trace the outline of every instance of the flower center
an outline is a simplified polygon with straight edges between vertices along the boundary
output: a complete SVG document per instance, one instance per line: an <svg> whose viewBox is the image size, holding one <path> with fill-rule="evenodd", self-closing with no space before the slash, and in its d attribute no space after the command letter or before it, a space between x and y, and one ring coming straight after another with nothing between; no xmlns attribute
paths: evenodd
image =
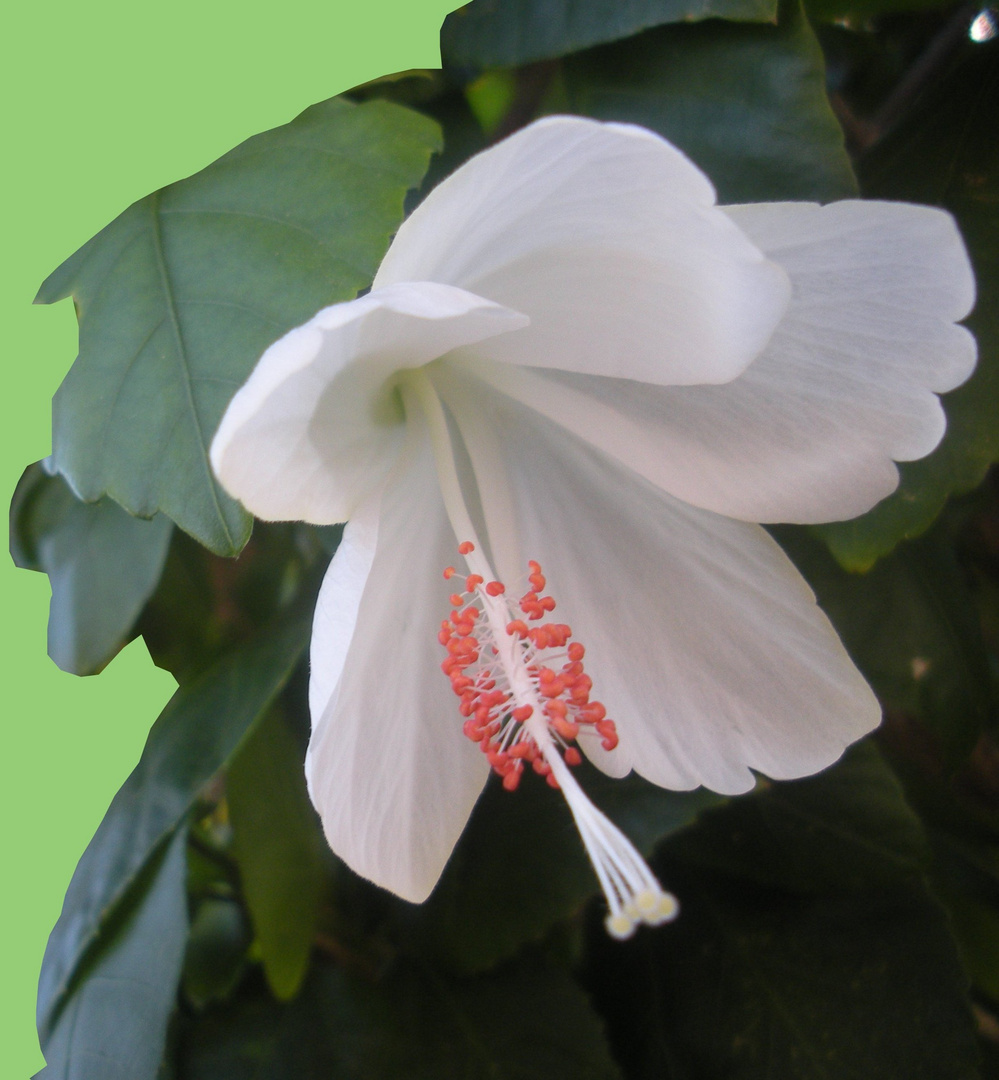
<svg viewBox="0 0 999 1080"><path fill-rule="evenodd" d="M556 607L554 599L543 594L546 583L538 562L529 563L529 590L514 607L481 549L461 489L443 405L428 374L420 368L400 372L399 385L407 412L419 411L426 419L445 508L456 535L468 537L457 548L468 568L463 591L451 594L452 613L441 625L439 639L449 654L441 665L460 701L464 735L479 743L507 790L516 790L527 764L563 793L610 908L604 924L612 937L629 938L639 923L657 925L676 917L678 906L675 896L663 890L644 860L624 834L589 800L568 767L582 761L576 738L598 739L606 751L617 746L618 735L602 704L590 699L591 680L583 670L584 647L572 638L568 625L541 621ZM448 566L444 578L454 580L458 571Z"/></svg>
<svg viewBox="0 0 999 1080"><path fill-rule="evenodd" d="M570 641L571 627L551 621L530 626L556 607L552 596L539 596L546 584L538 562L529 563L531 588L515 606L507 600L505 586L496 580L485 583L480 575L472 573L465 578L465 590L451 594L452 613L442 624L438 638L449 654L442 667L460 701L459 712L466 718L463 733L479 744L507 791L516 790L526 764L556 789L560 786L541 748L553 743L568 765L579 765L582 756L573 744L578 737L599 736L604 749L610 751L619 743L615 727L601 702L589 700L592 681L583 668L584 646ZM456 570L450 566L443 572L447 581L456 577ZM474 548L468 541L458 549L468 555ZM503 628L498 638L493 626L499 623Z"/></svg>

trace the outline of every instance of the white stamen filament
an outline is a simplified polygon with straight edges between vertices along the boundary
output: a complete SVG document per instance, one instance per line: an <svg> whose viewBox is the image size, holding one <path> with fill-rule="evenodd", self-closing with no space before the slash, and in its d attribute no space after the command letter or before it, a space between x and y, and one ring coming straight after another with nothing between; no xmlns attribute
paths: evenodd
<svg viewBox="0 0 999 1080"><path fill-rule="evenodd" d="M565 797L610 909L604 924L611 935L619 939L629 938L640 921L654 926L674 918L678 912L676 898L662 888L640 854L618 828L589 800L560 754L547 723L542 702L528 667L529 653L520 639L506 630L514 615L504 594L490 596L480 584L475 590L489 629L488 642L495 650L516 706L531 706L531 714L522 725L536 744ZM489 582L495 578L464 501L443 406L429 375L418 368L400 374L399 385L408 414L419 408L427 422L445 508L457 538L470 541L475 547L464 556L470 572Z"/></svg>

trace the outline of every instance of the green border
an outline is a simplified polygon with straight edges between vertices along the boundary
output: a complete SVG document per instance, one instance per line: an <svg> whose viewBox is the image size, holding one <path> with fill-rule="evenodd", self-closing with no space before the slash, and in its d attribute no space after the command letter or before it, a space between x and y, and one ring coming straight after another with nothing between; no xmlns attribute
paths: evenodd
<svg viewBox="0 0 999 1080"><path fill-rule="evenodd" d="M165 183L191 173L255 132L283 123L310 104L374 77L409 68L439 65L438 29L455 0L288 0L280 4L220 3L186 0L146 9L130 0L97 0L83 5L57 0L55 5L21 5L4 19L8 54L0 77L7 110L4 127L2 300L6 389L0 397L0 489L7 500L24 466L50 452L50 398L75 355L75 323L70 303L32 308L33 292L49 271L131 202ZM154 668L138 641L122 653L99 678L79 679L60 673L44 654L48 593L45 576L15 569L5 558L0 580L4 640L2 777L3 871L0 1010L7 1020L0 1056L4 1076L27 1077L43 1066L33 1024L35 985L44 945L75 864L117 788L136 760L149 725L173 689L170 677Z"/></svg>

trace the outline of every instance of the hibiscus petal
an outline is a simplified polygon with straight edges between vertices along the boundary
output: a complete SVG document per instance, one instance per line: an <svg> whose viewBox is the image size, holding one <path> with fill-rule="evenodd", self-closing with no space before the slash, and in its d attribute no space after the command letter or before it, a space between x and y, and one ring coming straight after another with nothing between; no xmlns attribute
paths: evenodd
<svg viewBox="0 0 999 1080"><path fill-rule="evenodd" d="M410 282L382 289L355 300L329 307L270 346L229 405L211 447L212 465L223 486L256 516L265 520L306 520L320 525L343 521L350 517L366 494L382 486L403 441L403 416L391 376L400 370L420 366L449 351L525 325L526 317L455 287L426 282Z"/></svg>
<svg viewBox="0 0 999 1080"><path fill-rule="evenodd" d="M974 301L974 281L962 241L950 216L932 208L876 202L842 202L822 208L813 204L777 204L728 208L759 246L788 269L795 289L790 309L764 352L740 378L722 387L655 388L624 381L553 373L515 373L496 365L481 373L506 391L613 454L660 487L693 504L745 520L815 522L848 518L864 512L896 487L898 474L892 460L911 460L929 453L944 434L945 419L937 395L963 382L976 364L974 337L953 321L966 316Z"/></svg>
<svg viewBox="0 0 999 1080"><path fill-rule="evenodd" d="M736 377L766 344L789 299L789 285L783 272L760 252L716 205L712 184L682 153L661 138L641 128L570 117L552 117L535 123L466 163L427 197L400 229L375 278L376 287L405 280L434 280L461 286L531 316L530 328L488 343L487 356L529 366L539 365L663 384L719 383Z"/></svg>
<svg viewBox="0 0 999 1080"><path fill-rule="evenodd" d="M317 708L306 767L309 789L331 847L357 873L413 902L422 902L432 891L488 775L488 764L479 749L463 736L455 697L439 667L443 653L436 638L441 618L447 614L447 588L441 569L455 554L456 542L442 504L431 450L421 417L410 419L410 440L381 496L368 501L348 528L322 590L313 630L311 703Z"/></svg>
<svg viewBox="0 0 999 1080"><path fill-rule="evenodd" d="M691 507L667 495L580 440L539 424L536 413L498 397L488 412L502 431L524 550L542 564L559 613L584 645L595 694L616 722L621 741L610 762L592 744L584 747L600 767L618 776L630 766L658 785L680 790L702 784L725 794L752 788L754 769L779 779L808 775L836 761L845 747L878 724L879 705L799 573L762 528ZM484 504L492 497L487 488L480 493Z"/></svg>

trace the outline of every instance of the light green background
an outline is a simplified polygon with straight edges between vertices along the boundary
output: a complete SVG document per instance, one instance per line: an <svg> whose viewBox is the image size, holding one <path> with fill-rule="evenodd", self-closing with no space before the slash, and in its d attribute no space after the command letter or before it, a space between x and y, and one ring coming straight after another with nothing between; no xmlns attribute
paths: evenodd
<svg viewBox="0 0 999 1080"><path fill-rule="evenodd" d="M24 466L50 451L50 399L75 355L76 329L71 303L32 308L32 296L45 275L125 207L154 189L197 170L243 139L286 121L317 100L392 71L439 65L438 26L457 0L287 0L270 4L180 0L147 8L130 0L95 0L82 4L58 0L53 4L23 4L4 18L5 58L0 68L5 164L2 175L2 309L4 390L0 394L0 491L6 503ZM136 761L148 728L173 689L171 678L153 667L140 641L132 644L99 677L80 679L60 673L44 653L49 587L45 576L18 570L4 557L0 574L5 699L2 708L0 899L3 940L0 946L0 1075L24 1079L43 1066L34 1029L35 984L47 934L56 918L73 868L115 791Z"/></svg>

